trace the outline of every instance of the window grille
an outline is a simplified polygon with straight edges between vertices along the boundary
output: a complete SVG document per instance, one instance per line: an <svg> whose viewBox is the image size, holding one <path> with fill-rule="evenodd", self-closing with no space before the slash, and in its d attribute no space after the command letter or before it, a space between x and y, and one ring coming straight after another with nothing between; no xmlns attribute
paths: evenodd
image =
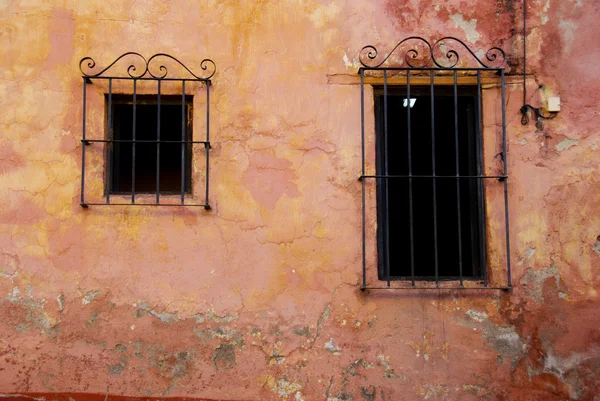
<svg viewBox="0 0 600 401"><path fill-rule="evenodd" d="M365 46L360 53L361 116L362 194L362 289L511 289L505 97L505 52L494 46L480 58L461 40L448 36L434 42L412 35L399 42L384 58L373 45ZM501 158L502 167L495 166L484 155L482 88L484 84L499 87L500 145L494 150ZM499 203L504 207L504 234L499 236L495 231L493 245L488 239L486 208L498 208ZM440 251L440 245L445 238L453 238L457 247L447 259ZM424 187L431 193L431 218L423 219ZM489 247L498 253L498 245L503 240L504 258L495 257L493 269L487 257ZM423 150L423 142L430 148L424 157L431 164L424 169L420 154L413 154L418 147ZM453 167L436 167L436 160L451 155ZM415 255L431 250L431 264L420 262ZM440 214L440 200L443 206L456 205L456 212ZM390 230L405 233L406 245L390 234ZM411 116L411 111L417 100L421 111L425 106L426 113ZM377 227L366 217L375 207L377 211ZM374 145L376 172L372 172L372 161L366 159ZM405 219L390 218L398 208L404 208ZM375 124L367 124L371 116L364 114L373 107ZM368 188L375 181L376 195L374 201ZM365 99L365 92L373 93L373 103ZM445 148L436 147L436 140L445 140ZM368 247L377 250L376 264ZM440 114L451 116L450 121L440 121ZM373 145L367 126L375 132ZM415 226L421 234L426 229L426 235L416 236ZM439 133L452 135L450 139L441 137ZM447 225L449 215L456 221ZM390 165L405 164L393 170ZM423 124L424 114L430 120ZM422 124L416 126L411 117ZM467 259L472 266L464 266ZM452 197L439 198L450 193ZM415 214L415 205L421 212ZM422 197L415 197L416 190ZM443 193L442 187L450 189Z"/></svg>
<svg viewBox="0 0 600 401"><path fill-rule="evenodd" d="M90 57L83 57L79 65L83 80L82 162L80 203L82 207L110 205L165 206L200 206L210 211L209 197L210 141L210 93L211 79L216 71L216 64L208 58L200 62L201 75L197 75L175 57L164 53L158 53L147 59L137 52L128 52L121 55L105 68L96 73L96 62ZM94 145L104 146L104 193L100 202L97 197L91 200L86 199L86 148ZM87 130L91 114L98 115L100 110L90 108L88 88L92 84L96 84L105 104L105 134L89 136ZM191 193L192 179L192 159L193 147L199 145L204 148L205 163L197 163L205 168L204 191L199 191L204 199L199 203ZM192 99L197 95L204 95L206 116L204 140L194 140L191 129ZM170 75L167 66L172 64L178 73ZM119 65L128 65L124 71L118 72ZM174 175L179 183L173 182ZM148 182L151 177L155 184ZM136 171L139 179L136 184ZM174 148L180 146L180 151Z"/></svg>

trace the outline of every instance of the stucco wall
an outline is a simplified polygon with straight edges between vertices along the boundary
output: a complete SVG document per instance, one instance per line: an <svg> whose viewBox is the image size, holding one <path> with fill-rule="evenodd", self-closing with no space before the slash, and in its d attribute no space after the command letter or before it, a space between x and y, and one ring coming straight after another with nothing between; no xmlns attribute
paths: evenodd
<svg viewBox="0 0 600 401"><path fill-rule="evenodd" d="M529 0L528 40L529 102L538 107L546 94L560 95L563 109L554 120L520 126L521 88L516 83L507 86L510 216L514 290L507 292L362 293L358 288L361 271L360 88L357 84L358 51L366 44L377 44L383 52L407 35L418 34L433 39L450 34L464 39L476 50L500 45L509 55L508 74L520 73L522 67L521 2L511 1L255 1L15 1L0 1L0 392L5 393L99 393L105 395L199 397L228 400L409 400L422 399L591 400L600 398L600 272L599 99L598 2L577 0ZM82 82L77 62L86 55L104 65L128 50L148 55L166 51L194 68L207 56L219 67L211 89L211 128L213 147L211 162L211 212L190 208L80 207Z"/></svg>

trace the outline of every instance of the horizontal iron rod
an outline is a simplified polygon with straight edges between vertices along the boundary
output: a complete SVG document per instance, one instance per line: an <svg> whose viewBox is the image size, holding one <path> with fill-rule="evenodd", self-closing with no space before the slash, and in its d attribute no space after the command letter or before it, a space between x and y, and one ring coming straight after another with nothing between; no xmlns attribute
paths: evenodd
<svg viewBox="0 0 600 401"><path fill-rule="evenodd" d="M506 287L442 287L414 287L410 286L408 287L361 287L361 290L439 290L437 291L444 290L500 290L507 291L512 288Z"/></svg>
<svg viewBox="0 0 600 401"><path fill-rule="evenodd" d="M131 203L112 203L108 204L104 203L85 203L86 206L162 206L185 207L205 207L209 205L203 204L184 204L178 203L179 204L174 204L158 203L160 204L152 203L153 204L137 203L133 204ZM140 197L135 200L140 200ZM137 195L140 195L138 192ZM161 195L164 196L164 194Z"/></svg>
<svg viewBox="0 0 600 401"><path fill-rule="evenodd" d="M111 76L82 76L83 78L88 80L97 79L102 79L125 80L149 81L179 81L177 82L186 81L210 82L210 79L185 78L142 78Z"/></svg>
<svg viewBox="0 0 600 401"><path fill-rule="evenodd" d="M495 71L499 72L504 70L504 68L440 68L414 67L416 68L408 67L363 67L358 70L360 71L382 71L386 70L391 71L449 71Z"/></svg>
<svg viewBox="0 0 600 401"><path fill-rule="evenodd" d="M487 179L505 179L509 177L504 175L484 176L473 175L465 176L458 176L454 175L450 176L428 175L364 175L359 177L359 179L366 178L435 178L433 179L442 178L450 178L454 179L459 178L469 178L476 179L474 178Z"/></svg>
<svg viewBox="0 0 600 401"><path fill-rule="evenodd" d="M93 143L91 142L106 143L163 143L176 143L180 144L182 143L205 144L210 144L206 141L185 141L177 140L179 141L169 140L111 140L93 139L95 140L89 139L82 139L81 142L88 142Z"/></svg>

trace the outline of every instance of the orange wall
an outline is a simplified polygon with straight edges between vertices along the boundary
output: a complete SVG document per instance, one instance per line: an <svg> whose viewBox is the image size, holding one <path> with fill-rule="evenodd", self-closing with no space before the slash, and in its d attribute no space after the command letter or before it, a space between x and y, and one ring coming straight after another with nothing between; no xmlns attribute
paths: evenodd
<svg viewBox="0 0 600 401"><path fill-rule="evenodd" d="M514 289L510 292L360 292L361 271L360 90L357 78L358 54L363 45L374 44L384 53L403 37L417 33L432 40L449 34L464 39L473 49L504 48L509 58L508 75L522 72L521 1L311 1L307 0L105 1L0 1L0 393L95 393L142 397L163 396L240 400L534 400L593 399L600 391L600 245L599 126L600 55L597 49L599 3L579 0L528 0L528 102L539 106L547 95L560 95L563 109L554 120L520 126L521 86L509 78L507 105L511 241ZM82 81L77 62L88 55L104 66L126 51L136 51L147 57L160 51L174 55L194 70L205 56L214 60L218 68L211 90L211 212L192 208L80 207ZM90 88L90 126L102 133L102 93ZM90 191L102 191L101 153L90 150ZM490 215L489 230L502 236L503 214ZM497 120L486 131L493 150L498 136ZM203 178L202 166L196 167L194 180Z"/></svg>

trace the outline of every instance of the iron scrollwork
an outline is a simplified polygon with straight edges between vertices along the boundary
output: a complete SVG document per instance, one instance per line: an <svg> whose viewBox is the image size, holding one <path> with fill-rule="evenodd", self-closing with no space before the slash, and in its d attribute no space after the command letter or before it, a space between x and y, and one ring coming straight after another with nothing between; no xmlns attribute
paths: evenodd
<svg viewBox="0 0 600 401"><path fill-rule="evenodd" d="M463 67L476 68L497 69L502 68L506 60L505 52L500 47L493 47L486 51L484 57L480 58L468 45L458 38L447 36L437 40L432 43L424 38L417 36L410 36L397 43L394 47L384 58L379 61L379 51L374 45L368 45L362 48L359 54L359 60L363 67L371 69L402 67L419 69L420 68L431 68L450 69ZM452 42L458 43L477 63L476 67L461 64L460 54L458 50L452 47ZM413 45L404 51L405 45Z"/></svg>
<svg viewBox="0 0 600 401"><path fill-rule="evenodd" d="M180 65L186 71L190 74L190 78L201 80L209 80L216 72L216 64L210 59L203 59L200 63L200 67L204 74L198 75L194 73L184 64L176 58L166 53L158 53L153 55L148 59L136 52L127 52L116 58L111 64L100 71L95 73L91 71L96 67L96 63L94 59L90 57L85 57L80 60L79 66L80 70L85 78L92 78L99 77L109 70L123 58L133 59L126 70L128 77L134 79L148 78L157 79L163 79L168 78L168 69L160 60L161 58L172 60ZM153 72L152 65L158 63L157 71ZM183 77L175 77L180 79Z"/></svg>

